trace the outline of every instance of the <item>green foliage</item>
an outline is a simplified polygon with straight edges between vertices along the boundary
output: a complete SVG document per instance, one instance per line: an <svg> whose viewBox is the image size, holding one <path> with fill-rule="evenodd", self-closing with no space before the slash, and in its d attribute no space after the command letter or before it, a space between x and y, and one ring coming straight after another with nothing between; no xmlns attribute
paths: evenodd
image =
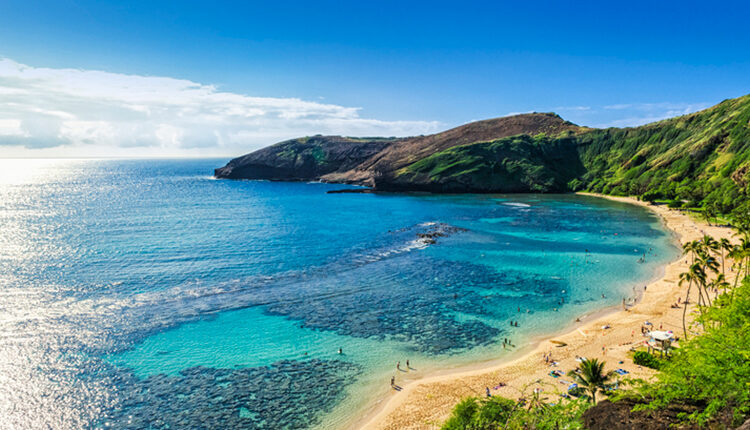
<svg viewBox="0 0 750 430"><path fill-rule="evenodd" d="M662 360L647 351L640 350L635 352L633 359L635 364L647 367L658 370L662 367Z"/></svg>
<svg viewBox="0 0 750 430"><path fill-rule="evenodd" d="M505 424L510 416L517 407L516 402L500 397L492 397L485 400L480 400L476 398L466 398L456 405L450 418L446 421L442 427L443 430L490 430L500 428Z"/></svg>
<svg viewBox="0 0 750 430"><path fill-rule="evenodd" d="M555 404L537 403L528 406L502 397L493 397L485 400L474 398L464 399L455 407L451 416L442 426L441 430L487 430L506 429L515 430L528 429L547 430L568 429L572 430L583 429L582 416L586 409L590 407L590 403L579 400L561 400Z"/></svg>
<svg viewBox="0 0 750 430"><path fill-rule="evenodd" d="M596 393L603 392L612 385L611 383L614 378L614 372L604 372L604 362L601 362L597 359L584 359L580 364L577 372L574 377L579 386L585 389L590 394L592 402L596 403Z"/></svg>
<svg viewBox="0 0 750 430"><path fill-rule="evenodd" d="M683 206L683 203L679 200L675 199L671 199L673 200L668 201L667 206L672 209L674 209L679 208Z"/></svg>
<svg viewBox="0 0 750 430"><path fill-rule="evenodd" d="M465 429L467 430L477 428L475 425L475 421L477 421L481 406L477 398L465 398L454 407L451 416L442 427L442 430L460 430Z"/></svg>
<svg viewBox="0 0 750 430"><path fill-rule="evenodd" d="M449 191L453 188L472 191L537 192L569 191L569 184L583 186L582 181L575 182L576 178L585 173L585 169L578 159L574 137L551 138L543 134L535 136L522 135L490 141L457 146L438 152L416 162L397 172L397 182L414 184L426 182L443 191Z"/></svg>
<svg viewBox="0 0 750 430"><path fill-rule="evenodd" d="M692 338L674 353L672 359L664 363L655 383L642 385L639 394L655 400L642 408L649 409L663 408L672 403L686 403L699 406L698 410L687 418L703 425L729 407L737 421L750 414L750 279L746 278L744 282L731 293L723 294L699 318L699 322L705 331L702 335Z"/></svg>
<svg viewBox="0 0 750 430"><path fill-rule="evenodd" d="M747 200L750 181L750 95L723 102L707 110L638 127L621 129L590 129L584 132L552 136L541 134L534 136L520 135L488 142L478 142L452 147L419 160L399 170L393 180L404 188L425 188L442 191L558 192L584 190L607 194L640 196L647 201L667 199L672 207L690 207L709 208L711 213L728 213Z"/></svg>

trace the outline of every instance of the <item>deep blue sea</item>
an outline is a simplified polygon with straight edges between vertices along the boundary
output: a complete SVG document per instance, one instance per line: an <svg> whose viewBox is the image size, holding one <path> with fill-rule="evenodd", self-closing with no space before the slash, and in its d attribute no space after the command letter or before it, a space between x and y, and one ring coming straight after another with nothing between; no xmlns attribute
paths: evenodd
<svg viewBox="0 0 750 430"><path fill-rule="evenodd" d="M326 194L342 185L216 180L210 176L226 159L195 160L0 160L0 428L225 428L274 429L347 427L387 394L392 375L400 383L433 371L508 357L501 340L508 338L519 348L570 325L575 318L628 300L679 253L658 218L643 208L591 197L566 195ZM413 369L397 372L396 362L408 359Z"/></svg>

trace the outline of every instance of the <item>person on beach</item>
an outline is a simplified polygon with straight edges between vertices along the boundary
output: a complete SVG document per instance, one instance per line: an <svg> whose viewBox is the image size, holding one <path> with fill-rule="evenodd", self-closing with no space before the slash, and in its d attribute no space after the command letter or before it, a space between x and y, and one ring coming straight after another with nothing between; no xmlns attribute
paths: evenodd
<svg viewBox="0 0 750 430"><path fill-rule="evenodd" d="M390 386L393 387L394 387L395 383L395 376L392 376L390 383Z"/></svg>
<svg viewBox="0 0 750 430"><path fill-rule="evenodd" d="M406 366L407 370L410 369L410 363L408 358L406 361Z"/></svg>
<svg viewBox="0 0 750 430"><path fill-rule="evenodd" d="M400 361L398 361L396 366L397 370L401 371L399 370L401 370L400 367Z"/></svg>
<svg viewBox="0 0 750 430"><path fill-rule="evenodd" d="M492 395L491 395L489 387L486 387L486 397L492 397Z"/></svg>

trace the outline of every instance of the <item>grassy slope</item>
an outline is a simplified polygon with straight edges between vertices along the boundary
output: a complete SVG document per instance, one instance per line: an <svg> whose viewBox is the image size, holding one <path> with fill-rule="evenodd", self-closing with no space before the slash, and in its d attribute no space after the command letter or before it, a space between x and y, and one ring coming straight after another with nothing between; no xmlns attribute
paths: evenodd
<svg viewBox="0 0 750 430"><path fill-rule="evenodd" d="M521 192L528 191L539 192L566 191L569 178L585 174L585 168L578 160L575 141L572 132L568 137L550 138L543 134L535 136L522 135L486 142L457 146L423 159L397 172L398 184L407 187L424 185L423 189L433 189L439 191L488 191Z"/></svg>
<svg viewBox="0 0 750 430"><path fill-rule="evenodd" d="M418 188L451 191L467 186L476 191L532 191L545 192L586 190L614 194L646 195L651 198L681 199L712 206L722 212L732 210L746 194L750 167L750 95L727 101L703 111L634 128L593 130L579 134L567 134L559 136L516 136L488 142L479 142L452 148L439 152L399 170L392 182L398 186L413 184Z"/></svg>

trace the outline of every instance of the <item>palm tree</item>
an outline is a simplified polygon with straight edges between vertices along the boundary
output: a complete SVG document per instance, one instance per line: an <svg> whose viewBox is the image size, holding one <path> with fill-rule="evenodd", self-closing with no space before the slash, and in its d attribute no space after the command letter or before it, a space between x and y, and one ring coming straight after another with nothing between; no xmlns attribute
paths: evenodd
<svg viewBox="0 0 750 430"><path fill-rule="evenodd" d="M701 244L699 241L693 240L695 241L688 242L683 245L683 253L686 254L690 253L692 259L691 263L693 263L695 260L696 253L700 251L702 248Z"/></svg>
<svg viewBox="0 0 750 430"><path fill-rule="evenodd" d="M719 242L715 240L712 236L708 235L704 235L702 239L701 238L701 243L704 249L710 252L715 252L718 250L719 246Z"/></svg>
<svg viewBox="0 0 750 430"><path fill-rule="evenodd" d="M703 216L710 227L711 225L711 218L715 217L716 213L715 214L716 211L712 208L714 207L707 206L703 208L702 213Z"/></svg>
<svg viewBox="0 0 750 430"><path fill-rule="evenodd" d="M740 245L734 245L731 250L727 253L727 257L733 260L733 265L731 266L737 270L731 296L733 300L734 294L734 290L737 286L739 278L740 279L743 268L742 264L744 259L744 251Z"/></svg>
<svg viewBox="0 0 750 430"><path fill-rule="evenodd" d="M705 295L705 300L704 304L710 306L711 304L707 287L707 269L714 273L718 273L718 263L715 258L705 251L701 251L698 255L698 263L702 265L702 269L697 278L699 290L699 295L702 300L704 295ZM705 294L702 294L702 289Z"/></svg>
<svg viewBox="0 0 750 430"><path fill-rule="evenodd" d="M686 328L686 313L689 300L689 296L691 288L694 282L699 282L702 277L705 279L705 275L699 263L697 262L692 264L687 272L681 273L679 277L679 286L682 286L686 282L688 285L684 302L684 307L682 321L685 340L687 340L688 336Z"/></svg>
<svg viewBox="0 0 750 430"><path fill-rule="evenodd" d="M721 258L722 274L725 274L725 252L729 252L732 250L733 246L730 241L726 238L721 238L718 242L720 250L721 250Z"/></svg>
<svg viewBox="0 0 750 430"><path fill-rule="evenodd" d="M596 359L584 359L579 366L575 378L577 383L591 394L592 402L596 404L596 393L600 391L603 392L610 386L615 374L613 371L605 373L604 368L605 362L601 362Z"/></svg>
<svg viewBox="0 0 750 430"><path fill-rule="evenodd" d="M740 245L740 273L743 267L745 271L745 278L750 274L750 264L748 264L748 259L750 259L750 238L742 238Z"/></svg>
<svg viewBox="0 0 750 430"><path fill-rule="evenodd" d="M718 274L716 278L714 280L712 286L716 289L715 300L717 296L718 297L719 292L718 294L719 289L723 289L723 293L726 293L726 289L731 285L726 281L724 274L722 273L723 274Z"/></svg>

